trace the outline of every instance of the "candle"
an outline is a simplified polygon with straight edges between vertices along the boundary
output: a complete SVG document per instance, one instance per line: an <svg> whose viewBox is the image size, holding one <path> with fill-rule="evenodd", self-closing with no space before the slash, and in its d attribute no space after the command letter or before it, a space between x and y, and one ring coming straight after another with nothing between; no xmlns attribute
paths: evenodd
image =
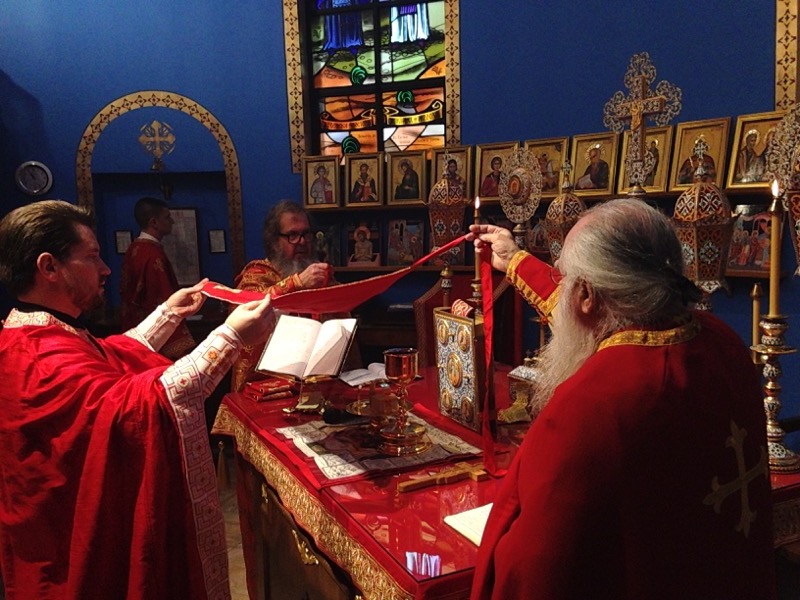
<svg viewBox="0 0 800 600"><path fill-rule="evenodd" d="M774 179L772 185L773 202L769 210L771 217L770 242L769 298L769 316L777 316L779 313L780 256L780 250L781 216L782 204L779 195L779 189L778 180Z"/></svg>
<svg viewBox="0 0 800 600"><path fill-rule="evenodd" d="M761 306L760 308L760 301L762 294L761 284L755 283L751 293L751 297L753 301L752 310L752 346L758 345L760 340L760 331L759 327Z"/></svg>
<svg viewBox="0 0 800 600"><path fill-rule="evenodd" d="M476 247L475 252L474 266L475 268L475 280L479 283L481 278L480 271L480 252ZM475 224L480 224L480 220L481 218L479 210L480 208L480 198L476 196L474 204L474 214L473 216Z"/></svg>

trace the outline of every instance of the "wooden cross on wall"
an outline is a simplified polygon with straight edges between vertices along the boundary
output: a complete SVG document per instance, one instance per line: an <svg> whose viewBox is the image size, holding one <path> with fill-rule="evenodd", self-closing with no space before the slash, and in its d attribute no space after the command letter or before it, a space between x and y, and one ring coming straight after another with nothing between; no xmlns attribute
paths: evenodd
<svg viewBox="0 0 800 600"><path fill-rule="evenodd" d="M682 92L679 88L665 81L659 82L654 92L649 87L655 79L656 71L647 53L643 52L632 57L625 76L625 83L630 93L627 97L620 91L616 92L604 107L604 124L610 129L619 133L623 131L626 122L630 122L631 136L626 163L626 170L631 186L629 195L642 195L645 191L642 185L647 174L652 170L654 163L653 156L646 152L645 122L649 118L657 125L661 126L665 125L680 112Z"/></svg>

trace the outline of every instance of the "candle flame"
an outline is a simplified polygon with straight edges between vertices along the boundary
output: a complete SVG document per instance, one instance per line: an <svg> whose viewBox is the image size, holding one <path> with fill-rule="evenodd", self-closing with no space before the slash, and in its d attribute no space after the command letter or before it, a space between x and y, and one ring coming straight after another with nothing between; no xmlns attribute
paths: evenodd
<svg viewBox="0 0 800 600"><path fill-rule="evenodd" d="M475 210L478 210L480 207L480 198L477 196L476 195L475 202L475 206L474 204Z"/></svg>
<svg viewBox="0 0 800 600"><path fill-rule="evenodd" d="M771 185L772 193L773 197L776 198L779 196L779 192L780 192L778 180L777 178L774 178Z"/></svg>

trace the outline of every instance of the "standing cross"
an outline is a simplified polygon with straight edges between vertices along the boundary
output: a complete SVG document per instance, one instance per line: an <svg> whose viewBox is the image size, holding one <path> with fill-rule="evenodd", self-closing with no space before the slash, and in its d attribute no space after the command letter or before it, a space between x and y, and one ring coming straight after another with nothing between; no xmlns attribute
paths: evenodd
<svg viewBox="0 0 800 600"><path fill-rule="evenodd" d="M646 52L632 56L624 81L630 93L627 97L619 90L604 106L604 124L613 131L622 132L626 121L630 121L631 139L626 162L626 168L631 186L630 195L640 195L645 192L641 185L647 175L654 167L654 160L651 154L646 152L645 122L648 117L659 126L665 125L681 111L681 89L665 81L659 82L654 92L649 87L655 78L656 71L650 60L649 56Z"/></svg>

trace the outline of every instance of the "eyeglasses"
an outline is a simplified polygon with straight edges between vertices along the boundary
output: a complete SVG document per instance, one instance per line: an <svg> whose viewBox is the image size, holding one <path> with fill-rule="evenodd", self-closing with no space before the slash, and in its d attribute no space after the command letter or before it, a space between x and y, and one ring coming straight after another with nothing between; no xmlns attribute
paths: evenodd
<svg viewBox="0 0 800 600"><path fill-rule="evenodd" d="M297 244L301 242L301 240L309 241L312 237L312 232L309 230L305 230L307 231L299 232L279 233L280 236L286 238L290 244Z"/></svg>
<svg viewBox="0 0 800 600"><path fill-rule="evenodd" d="M557 285L561 285L560 284L564 278L564 276L557 268L553 267L549 271L549 276L552 282Z"/></svg>

